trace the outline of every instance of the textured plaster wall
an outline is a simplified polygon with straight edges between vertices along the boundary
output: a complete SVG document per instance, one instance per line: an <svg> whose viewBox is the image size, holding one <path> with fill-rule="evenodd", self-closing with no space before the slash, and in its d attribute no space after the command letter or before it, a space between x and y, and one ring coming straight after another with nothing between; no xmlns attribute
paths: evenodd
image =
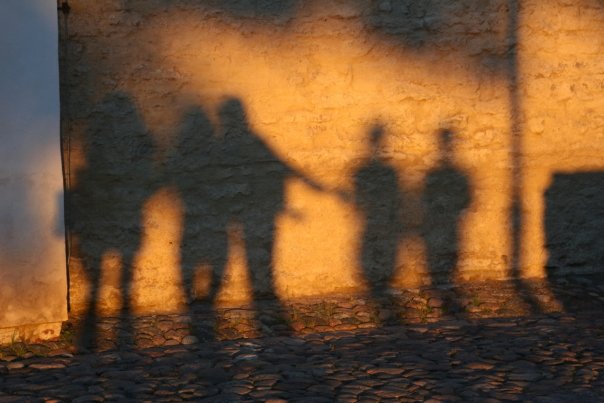
<svg viewBox="0 0 604 403"><path fill-rule="evenodd" d="M168 311L178 309L187 298L206 297L229 303L274 294L282 299L333 293L449 282L461 285L467 280L542 277L553 271L573 274L563 259L548 259L557 236L546 231L582 231L582 225L545 225L547 205L563 207L573 221L572 205L584 192L573 190L575 197L554 181L555 175L594 174L595 180L584 185L601 196L597 173L604 169L603 101L601 96L604 7L597 1L464 0L460 1L227 1L73 1L62 30L63 112L65 123L70 231L73 248L70 267L71 299L75 310ZM584 248L582 271L601 270L602 248ZM593 213L602 218L601 206Z"/></svg>
<svg viewBox="0 0 604 403"><path fill-rule="evenodd" d="M3 1L0 17L0 139L0 326L0 342L19 335L20 331L7 329L27 325L57 323L67 319L67 288L63 218L63 191L60 149L59 107L58 40L56 4L46 1ZM58 327L53 334L40 334L35 337L57 336Z"/></svg>

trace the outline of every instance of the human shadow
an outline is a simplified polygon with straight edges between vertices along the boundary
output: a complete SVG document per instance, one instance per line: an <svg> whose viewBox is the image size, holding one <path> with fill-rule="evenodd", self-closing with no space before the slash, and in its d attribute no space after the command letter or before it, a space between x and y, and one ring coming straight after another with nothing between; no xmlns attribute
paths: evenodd
<svg viewBox="0 0 604 403"><path fill-rule="evenodd" d="M225 101L219 108L219 114L223 146L221 161L230 168L230 176L223 185L231 188L229 204L230 221L238 222L241 226L245 244L247 262L250 272L255 298L275 298L273 269L274 261L275 221L280 214L287 213L285 201L285 184L288 179L294 177L301 180L315 190L324 190L324 187L301 172L284 162L261 137L251 129L242 102L238 99L232 98Z"/></svg>
<svg viewBox="0 0 604 403"><path fill-rule="evenodd" d="M397 172L386 160L383 154L384 142L384 128L380 125L375 125L368 134L366 161L355 170L354 177L354 204L360 213L363 226L359 259L374 302L379 301L384 291L388 286L387 282L393 277L395 270L398 246L403 233L402 222L402 199Z"/></svg>
<svg viewBox="0 0 604 403"><path fill-rule="evenodd" d="M454 153L453 144L455 133L449 129L439 131L439 159L435 167L426 175L424 191L422 196L423 220L421 232L426 248L428 270L433 284L450 285L455 284L459 257L460 231L459 225L465 210L471 202L470 185L467 177L453 160ZM448 301L448 309L453 313L462 312L462 308L457 298Z"/></svg>
<svg viewBox="0 0 604 403"><path fill-rule="evenodd" d="M200 106L192 105L184 114L177 138L176 146L168 158L167 167L168 181L176 187L183 203L183 226L180 253L181 276L185 294L189 303L202 298L214 303L221 283L228 254L227 226L229 217L228 200L223 188L226 184L221 160L222 156L217 134L207 114ZM204 270L209 276L209 286L205 295L200 295L195 276L200 270ZM212 339L214 334L196 325L197 336L201 339ZM216 323L216 318L212 317L211 323Z"/></svg>
<svg viewBox="0 0 604 403"><path fill-rule="evenodd" d="M259 300L265 301L281 318L280 323L287 324L285 313L275 290L274 259L276 220L282 214L292 214L286 209L285 196L285 185L288 178L297 178L315 190L325 191L322 185L280 159L276 153L250 126L242 101L236 98L228 98L218 108L219 130L214 130L208 118L200 107L192 107L183 119L176 152L177 158L184 159L178 165L186 168L172 179L178 188L185 206L184 230L181 251L182 274L187 288L193 286L193 274L198 267L204 266L211 271L211 284L207 299L214 303L222 280L228 256L233 253L234 243L241 245L251 284L253 311L257 317L260 313ZM190 288L189 295L191 300L198 298Z"/></svg>
<svg viewBox="0 0 604 403"><path fill-rule="evenodd" d="M97 317L100 306L101 278L120 293L115 297L121 299L117 337L122 348L132 344L131 301L131 288L134 260L141 243L143 203L153 194L153 143L131 96L122 92L115 92L106 96L93 112L85 143L85 166L76 175L77 183L68 196L71 206L70 227L77 240L90 286L89 296L85 307L83 321L78 342L81 347L94 350L97 346Z"/></svg>
<svg viewBox="0 0 604 403"><path fill-rule="evenodd" d="M544 222L548 257L546 265L546 273L554 295L567 311L575 311L590 307L584 305L590 302L590 298L580 298L568 287L563 287L558 283L559 277L564 276L571 282L579 281L583 277L584 282L587 274L601 279L604 275L604 199L604 172L594 170L593 172L563 173L555 173L551 184L545 192L545 213ZM602 282L594 281L594 285Z"/></svg>

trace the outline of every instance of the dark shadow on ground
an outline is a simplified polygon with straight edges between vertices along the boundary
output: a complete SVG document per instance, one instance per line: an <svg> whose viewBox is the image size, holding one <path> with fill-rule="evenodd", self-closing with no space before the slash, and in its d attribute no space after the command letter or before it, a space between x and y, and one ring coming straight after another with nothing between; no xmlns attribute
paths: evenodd
<svg viewBox="0 0 604 403"><path fill-rule="evenodd" d="M12 370L0 377L0 400L10 402L43 396L67 401L85 396L140 400L249 401L280 399L295 402L328 402L344 400L373 401L425 401L432 398L444 401L568 401L601 402L600 392L604 386L604 329L588 317L570 321L566 317L552 316L543 318L487 320L471 323L452 321L438 325L393 327L371 330L310 335L298 338L269 338L130 351L77 356L70 358L35 358L23 361L27 365L60 361L60 366L43 369L28 368Z"/></svg>

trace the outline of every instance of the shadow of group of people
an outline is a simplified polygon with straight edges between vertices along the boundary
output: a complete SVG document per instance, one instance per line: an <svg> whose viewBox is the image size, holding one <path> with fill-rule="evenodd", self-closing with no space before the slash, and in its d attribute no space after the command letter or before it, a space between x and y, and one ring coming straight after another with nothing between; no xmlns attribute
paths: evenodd
<svg viewBox="0 0 604 403"><path fill-rule="evenodd" d="M425 245L428 274L433 284L454 283L459 253L459 227L464 211L471 202L469 182L465 174L454 162L453 136L454 132L448 129L441 130L438 135L438 158L432 169L426 174L423 190L419 195L417 191L406 191L398 174L399 170L390 163L385 152L384 138L384 129L380 126L375 126L369 133L367 159L354 173L354 202L363 220L363 231L360 255L360 262L375 299L388 286L388 282L396 275L398 253L401 243L412 237L420 237Z"/></svg>
<svg viewBox="0 0 604 403"><path fill-rule="evenodd" d="M77 181L67 196L70 213L69 230L77 237L80 253L84 259L90 288L84 315L83 334L87 335L82 344L93 346L99 306L103 260L112 255L119 260L119 288L121 304L120 341L127 344L131 341L131 293L134 259L140 249L144 226L143 210L145 202L162 187L169 186L176 189L183 205L183 224L180 251L181 275L189 303L196 298L193 275L198 267L209 268L212 279L208 299L212 301L216 298L229 254L229 234L236 228L243 244L254 300L267 299L278 301L274 296L273 263L276 217L286 209L284 197L285 181L290 177L296 177L316 190L326 190L323 186L280 159L267 143L250 128L242 102L235 98L226 99L218 109L219 127L215 128L206 112L199 106L191 106L185 113L179 128L174 146L162 162L158 160L152 137L146 127L132 98L126 93L115 93L107 96L93 112L85 144L85 167L77 173Z"/></svg>
<svg viewBox="0 0 604 403"><path fill-rule="evenodd" d="M179 248L182 279L189 302L196 298L193 275L198 267L207 267L211 273L211 285L207 299L214 301L221 285L230 251L229 234L236 231L241 239L252 290L252 300L271 299L279 303L274 291L273 266L276 218L286 211L285 186L288 178L295 177L315 190L333 194L345 201L353 203L363 218L363 230L359 258L364 274L374 293L378 292L384 278L390 278L395 273L397 248L403 239L414 231L419 231L426 245L429 270L434 281L452 280L457 263L459 244L459 220L470 201L468 180L452 161L452 131L445 130L440 133L440 159L426 177L421 201L424 212L421 228L405 228L405 194L397 171L384 156L384 129L377 126L370 132L366 160L355 170L353 194L327 187L282 160L250 125L242 102L236 98L227 99L218 108L216 127L202 107L194 104L184 113L172 150L159 163L153 140L130 95L116 92L106 97L93 112L85 148L86 165L77 175L77 181L68 194L68 203L71 213L70 231L77 236L80 253L85 257L90 290L84 318L84 334L88 335L82 344L93 345L99 305L102 260L112 253L120 259L119 281L121 304L121 343L131 343L131 293L134 260L141 246L144 203L161 187L170 186L177 190L183 206L182 240Z"/></svg>

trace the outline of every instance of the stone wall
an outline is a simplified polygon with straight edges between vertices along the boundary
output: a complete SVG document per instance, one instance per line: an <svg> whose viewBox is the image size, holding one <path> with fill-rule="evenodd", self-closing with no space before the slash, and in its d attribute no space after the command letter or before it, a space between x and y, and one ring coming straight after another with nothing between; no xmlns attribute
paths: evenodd
<svg viewBox="0 0 604 403"><path fill-rule="evenodd" d="M548 275L548 230L568 227L545 224L546 193L555 176L604 170L604 107L600 93L604 85L602 61L604 6L594 0L389 1L351 0L330 1L160 0L70 0L71 11L62 17L62 91L70 230L70 294L73 310L112 312L178 311L189 298L207 297L225 304L273 295L283 299L356 291L374 292L384 287L408 287L486 279L542 277ZM580 250L590 271L601 269L601 250ZM557 273L573 273L573 267L555 267ZM566 192L565 187L553 186L552 192Z"/></svg>

